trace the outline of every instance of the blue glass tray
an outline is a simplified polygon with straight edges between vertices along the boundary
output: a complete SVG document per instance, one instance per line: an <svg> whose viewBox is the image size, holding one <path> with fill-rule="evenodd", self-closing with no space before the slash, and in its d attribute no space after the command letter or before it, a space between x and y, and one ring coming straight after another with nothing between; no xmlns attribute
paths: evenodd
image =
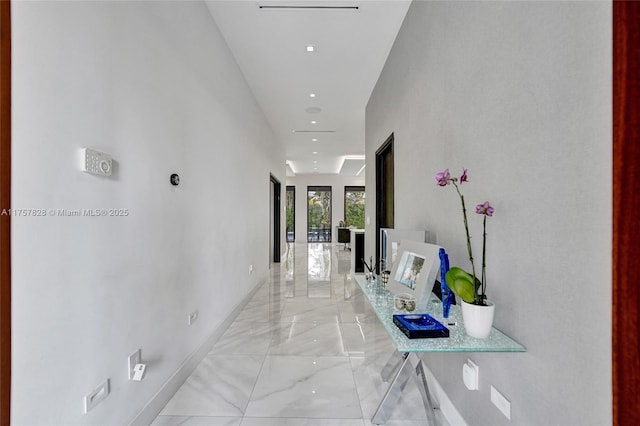
<svg viewBox="0 0 640 426"><path fill-rule="evenodd" d="M399 315L393 315L393 322L409 339L422 338L436 338L449 337L449 330L429 314L407 314Z"/></svg>

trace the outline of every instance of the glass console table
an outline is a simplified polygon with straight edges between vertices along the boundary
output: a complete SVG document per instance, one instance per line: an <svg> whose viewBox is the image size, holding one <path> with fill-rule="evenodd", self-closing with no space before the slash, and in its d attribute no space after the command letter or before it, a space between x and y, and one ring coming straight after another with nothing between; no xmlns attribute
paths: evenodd
<svg viewBox="0 0 640 426"><path fill-rule="evenodd" d="M460 307L456 305L451 306L449 318L442 318L442 303L433 293L428 303L427 312L449 329L450 334L449 338L431 338L409 339L393 322L393 313L401 313L394 308L393 293L383 288L379 280L367 281L363 275L355 275L355 279L394 344L397 351L387 363L381 373L383 380L390 383L372 419L372 424L385 424L400 397L402 391L412 376L418 381L418 385L425 407L429 424L433 425L437 424L422 362L415 354L427 352L522 352L527 351L524 347L494 327L487 339L478 339L468 336L464 329ZM414 375L411 371L412 366L409 360L412 354L417 359Z"/></svg>

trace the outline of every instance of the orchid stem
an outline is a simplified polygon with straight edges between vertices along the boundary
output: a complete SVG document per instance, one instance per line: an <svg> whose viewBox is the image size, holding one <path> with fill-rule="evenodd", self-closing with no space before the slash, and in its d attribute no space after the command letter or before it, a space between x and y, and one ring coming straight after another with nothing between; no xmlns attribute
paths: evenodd
<svg viewBox="0 0 640 426"><path fill-rule="evenodd" d="M486 265L485 261L486 245L486 220L488 216L484 215L483 220L483 237L482 260L482 291L481 295L483 300L483 305L485 300L486 280Z"/></svg>
<svg viewBox="0 0 640 426"><path fill-rule="evenodd" d="M467 219L466 208L465 204L464 197L461 193L458 186L454 180L453 184L460 198L462 206L464 224L465 228L467 244L468 254L472 269L473 280L474 280L475 298L476 304L479 300L478 289L476 282L476 277L475 268L470 241L470 237ZM483 258L483 264L484 262L484 256Z"/></svg>

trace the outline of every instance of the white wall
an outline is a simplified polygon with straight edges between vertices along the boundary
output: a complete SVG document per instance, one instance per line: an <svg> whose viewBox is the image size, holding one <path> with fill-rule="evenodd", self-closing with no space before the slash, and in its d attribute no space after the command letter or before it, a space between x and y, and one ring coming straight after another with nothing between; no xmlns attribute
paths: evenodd
<svg viewBox="0 0 640 426"><path fill-rule="evenodd" d="M527 347L526 354L475 353L427 355L424 359L469 425L602 425L611 423L611 58L611 6L610 2L413 2L367 107L366 141L367 169L373 171L375 151L393 131L395 138L395 225L399 228L426 228L436 233L437 242L449 250L452 264L468 268L462 215L454 188L436 186L435 173L449 167L458 177L463 167L468 168L470 182L462 187L469 208L489 199L497 210L488 225L488 296L497 303L495 325ZM469 357L480 366L480 391L468 392L461 381L461 365ZM492 384L511 401L512 417L510 422L491 404L489 388ZM375 213L374 173L367 173L367 214L373 218L366 234L372 236ZM473 211L469 217L476 259L480 259L481 220ZM373 238L367 239L367 255L374 253Z"/></svg>
<svg viewBox="0 0 640 426"><path fill-rule="evenodd" d="M13 39L13 207L18 208L59 209L124 208L130 212L124 217L14 217L12 232L13 318L12 423L17 425L128 424L188 357L198 349L252 289L267 277L269 264L269 174L285 182L284 156L205 5L198 2L15 2L12 7ZM111 154L118 164L112 178L102 178L80 172L77 163L78 151L85 145ZM126 381L126 357L139 347L148 366L146 379L139 383ZM111 395L90 413L84 416L82 398L108 377L111 382ZM176 189L168 183L172 172L180 173L181 183ZM188 328L187 315L198 308L199 320Z"/></svg>
<svg viewBox="0 0 640 426"><path fill-rule="evenodd" d="M335 228L344 217L344 186L365 186L365 176L352 177L329 174L301 174L295 176L286 178L286 186L295 186L295 242L307 242L307 190L308 186L331 186L332 190L332 242L337 242L337 235L335 235ZM366 197L370 196L365 187Z"/></svg>

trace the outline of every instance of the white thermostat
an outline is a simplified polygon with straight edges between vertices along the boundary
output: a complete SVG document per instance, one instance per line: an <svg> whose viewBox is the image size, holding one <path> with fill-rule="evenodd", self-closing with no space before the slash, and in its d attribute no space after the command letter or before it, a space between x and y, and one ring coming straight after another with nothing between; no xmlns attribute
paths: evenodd
<svg viewBox="0 0 640 426"><path fill-rule="evenodd" d="M82 148L83 167L83 171L102 176L110 176L112 172L112 159L110 155L95 150L90 148Z"/></svg>

